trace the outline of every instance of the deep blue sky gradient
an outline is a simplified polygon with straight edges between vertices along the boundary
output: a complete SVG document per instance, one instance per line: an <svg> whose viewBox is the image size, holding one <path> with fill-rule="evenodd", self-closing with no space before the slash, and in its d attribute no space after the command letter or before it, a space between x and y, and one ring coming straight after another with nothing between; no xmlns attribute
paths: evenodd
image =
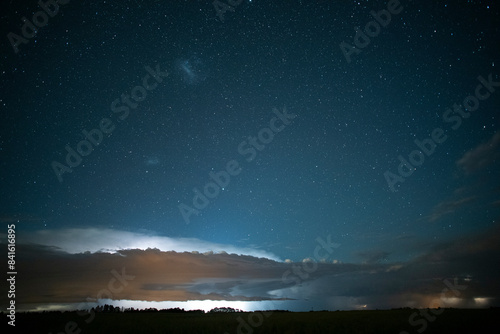
<svg viewBox="0 0 500 334"><path fill-rule="evenodd" d="M19 238L37 231L85 228L127 231L173 238L196 238L209 242L261 250L295 262L313 256L317 237L330 235L340 245L334 258L346 263L397 263L411 260L449 241L485 233L499 225L498 141L500 86L454 131L442 118L446 110L475 92L479 76L499 82L499 4L491 1L401 1L402 10L348 63L339 45L344 42L354 45L355 26L363 28L372 18L369 11L387 9L386 1L243 1L220 22L211 1L173 1L69 2L16 54L6 36L8 32L20 33L23 15L30 18L39 8L35 1L3 5L0 74L0 171L1 196L0 215L4 223L15 222ZM75 149L84 131L97 128L102 118L110 118L116 128L60 182L50 165L54 161L64 163L66 144ZM406 158L417 148L413 140L429 138L434 128L442 128L448 137L393 193L384 176L385 171L397 173L399 154ZM178 209L181 202L192 207L193 188L201 189L210 181L209 173L222 171L230 160L236 160L242 169L210 204L186 223ZM298 116L249 162L238 151L238 145L268 126L275 108ZM141 84L149 66L169 73L122 122L111 110L111 103ZM466 157L469 164L485 159L477 169L467 170L458 161Z"/></svg>

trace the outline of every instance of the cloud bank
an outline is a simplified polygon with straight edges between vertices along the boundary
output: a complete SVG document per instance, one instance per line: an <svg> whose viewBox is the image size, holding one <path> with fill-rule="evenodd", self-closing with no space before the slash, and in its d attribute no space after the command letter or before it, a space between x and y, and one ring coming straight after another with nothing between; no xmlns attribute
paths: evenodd
<svg viewBox="0 0 500 334"><path fill-rule="evenodd" d="M135 301L187 301L191 300L236 301L260 301L272 309L272 301L279 302L281 308L301 309L314 302L315 309L343 309L409 307L484 307L498 304L500 293L498 282L500 278L500 228L496 227L484 234L441 245L421 256L405 263L381 263L375 260L361 264L343 263L317 263L306 261L297 263L279 262L268 258L224 253L205 253L135 249L119 250L113 253L75 253L73 249L60 240L57 247L33 243L18 245L18 288L16 293L17 303L44 305L85 302L90 300L103 299ZM95 248L111 249L103 244L95 242ZM70 234L66 231L58 236ZM93 236L96 230L88 233Z"/></svg>

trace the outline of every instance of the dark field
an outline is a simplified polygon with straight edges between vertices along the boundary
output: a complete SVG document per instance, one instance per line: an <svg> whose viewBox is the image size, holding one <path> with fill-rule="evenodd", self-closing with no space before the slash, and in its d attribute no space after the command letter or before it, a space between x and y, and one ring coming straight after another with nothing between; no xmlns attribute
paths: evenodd
<svg viewBox="0 0 500 334"><path fill-rule="evenodd" d="M211 313L203 314L183 313L177 314L157 312L119 313L97 313L90 323L85 322L88 316L79 316L76 312L56 313L20 313L16 315L16 333L75 333L119 333L123 334L132 333L231 333L352 333L391 333L398 334L405 331L409 333L480 333L497 332L500 308L476 310L446 309L439 315L435 315L427 310L421 310L426 314L420 314L420 310L351 311L294 313L288 312L274 312L267 317L260 312L250 313ZM408 320L415 311L417 315L412 317L412 326ZM3 328L7 325L4 313ZM9 333L14 329L9 325Z"/></svg>

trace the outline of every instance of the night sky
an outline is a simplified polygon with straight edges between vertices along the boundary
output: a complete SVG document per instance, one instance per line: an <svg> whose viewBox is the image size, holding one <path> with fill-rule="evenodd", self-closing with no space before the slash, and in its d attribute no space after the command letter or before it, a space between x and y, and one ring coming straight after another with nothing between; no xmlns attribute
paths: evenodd
<svg viewBox="0 0 500 334"><path fill-rule="evenodd" d="M180 302L186 308L208 308L218 305L248 309L344 309L436 306L434 301L451 282L463 289L439 300L441 307L487 307L499 304L500 254L500 139L498 110L500 99L500 5L493 1L259 1L219 1L74 1L46 8L49 14L37 14L43 9L34 1L6 1L1 11L0 109L0 217L4 250L8 224L15 224L18 274L17 303L25 309L55 308L85 302L87 297L113 301L118 305L137 305L133 301ZM97 296L114 274L125 271L131 278L120 292ZM27 26L23 29L23 17L39 23L36 34Z"/></svg>

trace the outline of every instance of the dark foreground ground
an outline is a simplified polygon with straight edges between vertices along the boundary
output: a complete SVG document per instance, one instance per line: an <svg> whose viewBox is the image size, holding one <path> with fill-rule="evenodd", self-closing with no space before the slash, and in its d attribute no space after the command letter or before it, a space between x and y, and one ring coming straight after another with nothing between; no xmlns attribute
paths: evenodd
<svg viewBox="0 0 500 334"><path fill-rule="evenodd" d="M137 334L142 333L232 333L341 333L369 333L398 334L402 332L413 333L491 333L498 332L500 317L500 309L494 309L472 310L444 309L438 316L427 310L350 311L293 313L289 312L274 312L267 316L262 313L226 313L196 314L184 313L176 314L156 312L126 313L96 313L95 318L87 324L88 315L80 316L76 312L56 313L24 313L16 314L16 330L6 324L6 316L4 312L2 327L8 328L7 333L60 333L75 334L90 333L94 334L103 333Z"/></svg>

